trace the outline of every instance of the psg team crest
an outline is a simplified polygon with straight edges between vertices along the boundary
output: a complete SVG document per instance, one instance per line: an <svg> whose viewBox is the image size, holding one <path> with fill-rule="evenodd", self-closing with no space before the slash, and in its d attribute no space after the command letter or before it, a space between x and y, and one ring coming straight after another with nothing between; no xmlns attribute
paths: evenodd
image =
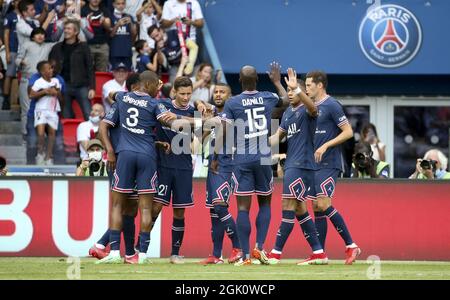
<svg viewBox="0 0 450 300"><path fill-rule="evenodd" d="M420 25L416 17L408 10L402 6L387 4L375 8L369 11L361 23L359 31L359 40L361 49L367 58L375 64L381 67L388 68L396 68L404 65L411 61L416 55L420 48L422 40L422 33Z"/></svg>

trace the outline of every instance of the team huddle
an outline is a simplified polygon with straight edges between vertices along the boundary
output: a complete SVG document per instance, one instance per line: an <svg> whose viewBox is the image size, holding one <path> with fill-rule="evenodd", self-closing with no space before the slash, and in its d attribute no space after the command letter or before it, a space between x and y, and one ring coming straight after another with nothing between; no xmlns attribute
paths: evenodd
<svg viewBox="0 0 450 300"><path fill-rule="evenodd" d="M109 229L89 251L90 255L99 259L96 263L148 263L147 251L150 243L150 233L163 207L172 204L173 210L171 263L182 264L185 260L180 254L185 228L185 208L193 206L192 185L193 171L191 144L194 135L209 142L209 166L206 185L206 206L210 211L212 229L213 253L202 264L223 264L222 246L225 233L230 238L233 247L227 262L240 266L256 263L268 265L280 263L283 248L297 220L313 254L297 265L328 264L328 258L324 251L328 218L345 242L346 264L352 264L361 252L360 248L354 243L342 216L331 204L337 178L342 170L342 159L339 145L354 135L340 104L326 93L327 77L323 72L316 71L306 74L306 85L299 81L294 70L288 68L287 92L278 81L278 94L257 91L258 76L255 67L245 66L240 71L241 95L231 96L231 88L225 84L216 84L213 96L214 105L200 101L191 101L193 86L189 77L179 77L174 81L173 100L156 98L162 83L156 74L150 71L130 76L127 81L127 91L110 94L114 104L98 129L107 153L112 195L111 221ZM284 139L288 141L284 170L282 204L282 219L273 249L269 252L263 250L271 219L271 196L273 191L272 150ZM257 197L259 209L256 221L256 245L250 249L251 224L249 214L253 193ZM272 135L271 116L276 107L285 108L279 128ZM238 214L235 221L229 211L229 201L232 194L236 195ZM135 217L139 208L140 214L140 229L138 241L135 246ZM126 253L123 261L120 253L121 232L123 232ZM308 212L307 200L312 200L314 222ZM271 63L271 73L279 75L279 64Z"/></svg>

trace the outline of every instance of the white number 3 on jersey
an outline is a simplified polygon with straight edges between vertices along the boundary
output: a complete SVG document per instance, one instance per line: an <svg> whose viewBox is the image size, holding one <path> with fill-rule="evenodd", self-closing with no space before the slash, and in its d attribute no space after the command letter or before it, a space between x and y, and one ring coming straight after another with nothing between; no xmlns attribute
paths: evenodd
<svg viewBox="0 0 450 300"><path fill-rule="evenodd" d="M138 124L138 120L139 112L137 108L133 107L132 107L127 110L127 113L129 113L129 117L127 119L126 117L126 122L129 127L134 127Z"/></svg>

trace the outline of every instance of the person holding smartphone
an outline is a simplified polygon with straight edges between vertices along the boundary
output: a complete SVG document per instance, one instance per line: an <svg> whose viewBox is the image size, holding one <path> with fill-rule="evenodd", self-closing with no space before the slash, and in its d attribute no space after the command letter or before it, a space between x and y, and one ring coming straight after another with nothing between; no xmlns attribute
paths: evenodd
<svg viewBox="0 0 450 300"><path fill-rule="evenodd" d="M94 37L87 41L91 52L94 63L94 71L103 72L107 71L109 63L109 54L110 52L108 44L109 35L111 28L111 21L109 12L105 7L101 7L101 0L90 0L88 4L84 5L81 10L81 18L87 18L88 22L94 33Z"/></svg>
<svg viewBox="0 0 450 300"><path fill-rule="evenodd" d="M375 125L371 123L367 123L363 128L361 132L361 139L366 142L370 144L372 149L373 154L372 158L378 161L384 161L386 160L385 151L386 145L380 141L377 132Z"/></svg>
<svg viewBox="0 0 450 300"><path fill-rule="evenodd" d="M114 12L111 17L112 29L110 35L111 38L110 43L110 62L112 66L120 63L124 63L127 69L131 69L132 65L132 46L137 34L137 30L136 25L133 21L132 17L124 12L126 5L126 0L113 0Z"/></svg>

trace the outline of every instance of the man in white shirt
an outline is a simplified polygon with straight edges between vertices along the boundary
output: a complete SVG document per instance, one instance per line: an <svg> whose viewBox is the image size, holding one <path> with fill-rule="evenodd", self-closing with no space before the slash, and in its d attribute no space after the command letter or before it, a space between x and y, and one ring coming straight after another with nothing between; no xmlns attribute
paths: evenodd
<svg viewBox="0 0 450 300"><path fill-rule="evenodd" d="M96 138L98 131L98 127L101 120L105 115L103 106L97 103L93 105L90 114L89 120L84 122L80 123L77 129L77 141L79 144L80 156L81 160L86 159L88 155L86 151L89 140Z"/></svg>
<svg viewBox="0 0 450 300"><path fill-rule="evenodd" d="M126 80L128 76L129 69L127 65L122 62L118 62L112 66L113 74L114 78L106 82L103 86L102 91L102 95L105 114L107 114L111 108L111 104L108 96L109 96L110 92L115 92L126 91Z"/></svg>
<svg viewBox="0 0 450 300"><path fill-rule="evenodd" d="M198 53L198 46L196 42L196 29L199 29L203 27L204 23L203 15L199 4L197 0L169 0L164 3L161 20L161 27L166 29L166 31L177 30L176 22L180 21L183 34L185 40L186 48L189 49L189 60L184 70L184 75L189 75L193 72ZM173 76L173 67L169 71Z"/></svg>
<svg viewBox="0 0 450 300"><path fill-rule="evenodd" d="M167 29L176 29L176 21L182 21L182 28L184 33L188 33L186 38L191 40L196 41L196 28L201 28L204 24L203 16L200 5L197 0L169 0L164 3L162 15L161 26ZM191 16L188 16L188 8L190 8L190 12Z"/></svg>

